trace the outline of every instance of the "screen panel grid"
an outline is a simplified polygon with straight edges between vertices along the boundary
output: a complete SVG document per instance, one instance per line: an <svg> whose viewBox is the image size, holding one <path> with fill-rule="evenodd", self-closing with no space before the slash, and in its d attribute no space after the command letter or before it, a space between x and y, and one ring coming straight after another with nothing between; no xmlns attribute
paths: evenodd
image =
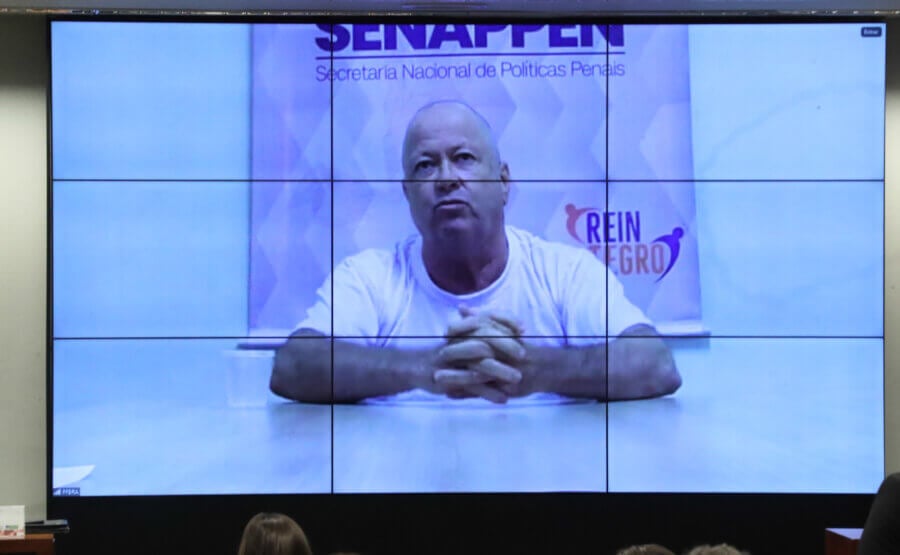
<svg viewBox="0 0 900 555"><path fill-rule="evenodd" d="M691 492L861 493L874 491L883 473L884 24L876 23L764 24L449 24L372 21L352 24L197 23L58 21L52 23L53 488L56 495L155 495L248 493ZM159 461L153 473L134 470L151 451Z"/></svg>

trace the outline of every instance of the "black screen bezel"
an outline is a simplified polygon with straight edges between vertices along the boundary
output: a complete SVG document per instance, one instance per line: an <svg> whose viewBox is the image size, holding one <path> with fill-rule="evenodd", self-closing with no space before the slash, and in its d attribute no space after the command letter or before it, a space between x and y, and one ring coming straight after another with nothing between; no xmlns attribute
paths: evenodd
<svg viewBox="0 0 900 555"><path fill-rule="evenodd" d="M209 495L82 497L53 496L52 482L53 438L53 201L51 24L56 21L243 23L492 23L695 24L888 23L887 19L864 14L857 16L727 14L629 15L594 17L561 15L450 13L382 14L367 12L352 14L303 16L270 14L154 15L145 17L134 13L80 12L47 17L47 320L46 355L47 445L46 472L47 518L68 518L73 532L57 538L61 552L128 553L236 552L243 524L258 511L279 511L294 516L305 528L316 552L351 550L367 553L493 553L570 552L586 550L605 553L630 544L653 542L665 544L677 551L701 543L730 542L753 553L822 553L826 527L862 527L874 494L745 493L548 493Z"/></svg>

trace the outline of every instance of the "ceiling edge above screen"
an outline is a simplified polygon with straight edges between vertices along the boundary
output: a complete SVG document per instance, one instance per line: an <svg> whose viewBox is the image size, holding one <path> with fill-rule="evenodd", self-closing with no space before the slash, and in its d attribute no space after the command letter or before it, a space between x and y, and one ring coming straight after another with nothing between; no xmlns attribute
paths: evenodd
<svg viewBox="0 0 900 555"><path fill-rule="evenodd" d="M269 17L300 16L320 17L331 16L370 16L376 13L381 15L489 17L523 18L528 17L589 17L593 16L660 17L787 17L806 16L829 17L892 17L900 14L900 0L829 0L825 1L805 0L680 0L676 1L654 0L618 0L602 2L579 0L530 0L526 3L515 0L388 0L384 1L332 0L295 1L287 0L163 0L159 1L133 0L103 0L85 2L74 0L0 0L0 13L119 16L265 16Z"/></svg>

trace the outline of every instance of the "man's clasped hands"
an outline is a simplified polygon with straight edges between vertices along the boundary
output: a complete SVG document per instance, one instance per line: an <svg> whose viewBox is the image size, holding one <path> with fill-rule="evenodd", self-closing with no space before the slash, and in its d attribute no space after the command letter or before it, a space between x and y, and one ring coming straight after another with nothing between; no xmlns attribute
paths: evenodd
<svg viewBox="0 0 900 555"><path fill-rule="evenodd" d="M449 325L446 335L447 343L436 350L431 364L435 392L445 393L452 398L480 397L496 403L505 403L509 397L523 396L536 391L533 376L528 363L529 352L521 337L524 332L522 324L509 315L494 311L485 310L477 311L462 305L460 309L461 319Z"/></svg>

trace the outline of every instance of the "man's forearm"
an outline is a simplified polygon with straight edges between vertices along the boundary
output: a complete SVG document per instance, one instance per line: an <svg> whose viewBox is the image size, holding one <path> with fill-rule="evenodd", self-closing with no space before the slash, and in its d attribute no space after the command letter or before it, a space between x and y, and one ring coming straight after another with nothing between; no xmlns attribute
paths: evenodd
<svg viewBox="0 0 900 555"><path fill-rule="evenodd" d="M433 384L431 373L427 371L427 362L434 352L427 349L403 350L388 348L363 346L336 339L332 342L327 336L305 332L300 332L288 340L277 352L270 385L273 393L302 402L319 403L351 403L370 397L393 394L419 387L425 388Z"/></svg>
<svg viewBox="0 0 900 555"><path fill-rule="evenodd" d="M584 397L602 400L622 400L655 397L672 393L680 387L681 379L669 350L661 339L648 327L640 327L608 343L582 347L528 347L527 363L530 367L523 374L531 376L532 383L524 385L531 391L552 392L575 397Z"/></svg>

